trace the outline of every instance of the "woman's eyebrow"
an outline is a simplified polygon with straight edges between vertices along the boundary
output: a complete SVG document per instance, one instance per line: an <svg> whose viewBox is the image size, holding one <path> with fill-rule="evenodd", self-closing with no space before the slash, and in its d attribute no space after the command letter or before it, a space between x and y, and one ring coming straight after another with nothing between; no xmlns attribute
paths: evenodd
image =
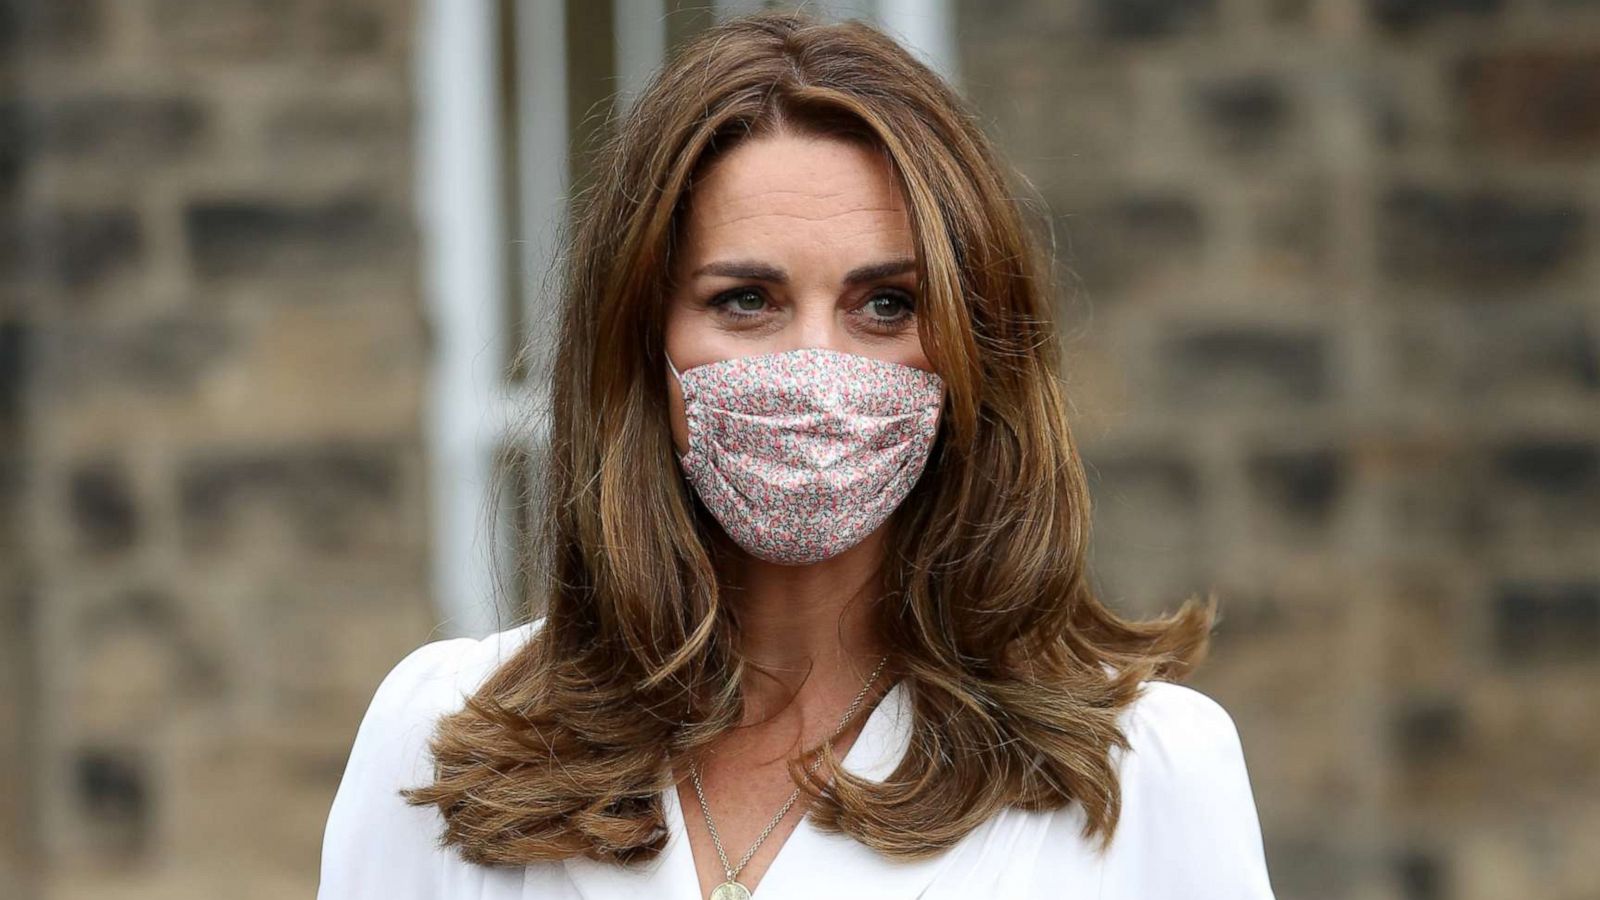
<svg viewBox="0 0 1600 900"><path fill-rule="evenodd" d="M785 284L788 280L788 273L780 267L758 261L746 260L712 262L694 271L693 276L716 276L754 280ZM902 258L858 266L846 274L843 280L844 285L854 285L912 271L916 268L916 260L912 258Z"/></svg>

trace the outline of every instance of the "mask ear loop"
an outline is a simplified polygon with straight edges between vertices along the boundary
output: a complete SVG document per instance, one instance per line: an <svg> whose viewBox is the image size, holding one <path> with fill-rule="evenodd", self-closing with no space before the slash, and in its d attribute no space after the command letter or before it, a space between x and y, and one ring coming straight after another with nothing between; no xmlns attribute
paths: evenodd
<svg viewBox="0 0 1600 900"><path fill-rule="evenodd" d="M681 393L683 389L681 373L677 370L669 355L663 347L663 354L674 377L678 379ZM675 446L673 449L674 454L681 460L686 454L677 452ZM686 411L689 400L687 393L684 393L684 399L686 406Z"/></svg>

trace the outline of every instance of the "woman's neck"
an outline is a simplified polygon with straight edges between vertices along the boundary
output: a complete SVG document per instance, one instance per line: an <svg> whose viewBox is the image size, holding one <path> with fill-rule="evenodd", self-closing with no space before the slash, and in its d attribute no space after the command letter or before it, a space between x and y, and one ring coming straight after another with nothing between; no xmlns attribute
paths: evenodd
<svg viewBox="0 0 1600 900"><path fill-rule="evenodd" d="M850 549L831 558L805 566L782 566L745 556L730 574L727 599L739 609L741 654L773 677L752 671L744 684L752 722L798 715L809 733L815 720L836 720L860 689L886 650L877 629L878 565L883 553L881 530Z"/></svg>

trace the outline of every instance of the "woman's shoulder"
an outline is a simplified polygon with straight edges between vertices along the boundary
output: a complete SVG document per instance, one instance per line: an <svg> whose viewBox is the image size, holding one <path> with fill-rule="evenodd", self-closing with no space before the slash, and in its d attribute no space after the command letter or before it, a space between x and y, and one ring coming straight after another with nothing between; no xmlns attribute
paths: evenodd
<svg viewBox="0 0 1600 900"><path fill-rule="evenodd" d="M525 644L541 623L541 618L480 638L463 637L438 639L421 644L396 663L383 678L375 692L369 715L376 712L404 720L442 711L441 705L448 706L474 691L495 670Z"/></svg>
<svg viewBox="0 0 1600 900"><path fill-rule="evenodd" d="M535 620L480 638L452 638L429 641L407 653L381 679L358 726L326 823L322 845L320 897L429 896L418 892L440 872L437 839L443 825L435 809L407 805L399 791L429 783L433 774L429 743L439 718L464 706L465 700L497 668L527 642L542 620Z"/></svg>
<svg viewBox="0 0 1600 900"><path fill-rule="evenodd" d="M355 752L380 746L397 752L402 744L414 751L425 743L438 719L465 706L465 700L499 667L527 642L543 620L538 619L480 638L463 637L432 640L419 645L392 666L379 683L359 725L350 765L356 764Z"/></svg>
<svg viewBox="0 0 1600 900"><path fill-rule="evenodd" d="M1233 717L1221 703L1196 688L1169 681L1150 680L1140 683L1140 694L1123 711L1123 727L1130 744L1127 754L1143 756L1147 762L1154 756L1177 767L1175 773L1201 771L1204 767L1230 764L1242 753L1241 740Z"/></svg>
<svg viewBox="0 0 1600 900"><path fill-rule="evenodd" d="M1234 718L1220 702L1192 687L1172 682L1143 681L1139 695L1121 714L1127 749L1114 748L1123 800L1118 825L1104 862L1103 887L1105 897L1271 898L1260 827L1241 740Z"/></svg>

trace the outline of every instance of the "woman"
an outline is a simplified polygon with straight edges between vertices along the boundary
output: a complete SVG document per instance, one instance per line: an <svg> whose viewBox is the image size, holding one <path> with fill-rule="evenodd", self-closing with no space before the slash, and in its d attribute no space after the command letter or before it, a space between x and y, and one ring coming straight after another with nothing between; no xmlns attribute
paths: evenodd
<svg viewBox="0 0 1600 900"><path fill-rule="evenodd" d="M1067 423L1043 259L1023 224L992 149L952 91L893 42L869 27L767 13L717 25L674 58L622 121L576 218L555 367L538 558L543 616L488 638L433 641L412 652L383 680L362 723L326 827L321 898L699 898L924 897L1271 898L1242 747L1228 712L1203 694L1175 683L1203 657L1216 606L1192 601L1160 621L1126 622L1094 598L1085 570L1089 496Z"/></svg>

